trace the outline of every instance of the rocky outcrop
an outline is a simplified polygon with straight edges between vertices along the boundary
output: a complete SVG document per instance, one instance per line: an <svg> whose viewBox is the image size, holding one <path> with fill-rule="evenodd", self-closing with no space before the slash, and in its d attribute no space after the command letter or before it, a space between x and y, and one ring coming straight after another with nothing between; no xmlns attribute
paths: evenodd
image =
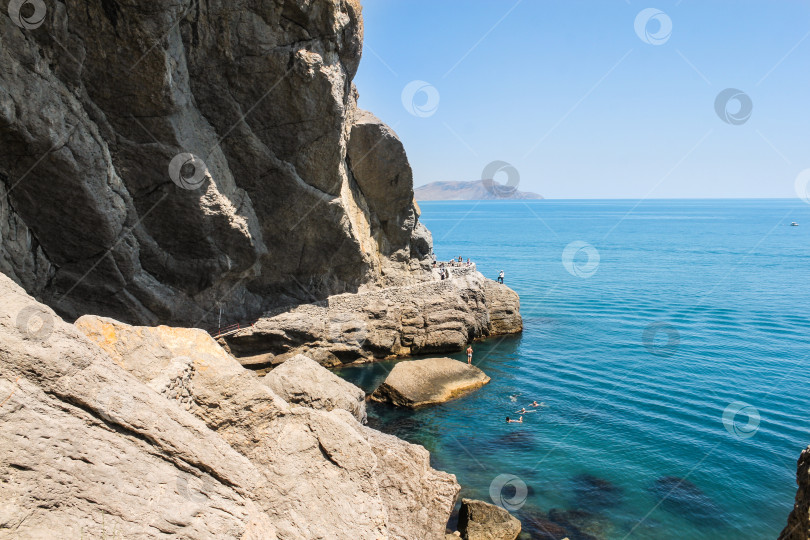
<svg viewBox="0 0 810 540"><path fill-rule="evenodd" d="M0 276L0 412L0 533L23 538L46 537L57 529L67 536L169 537L206 538L437 538L443 531L459 488L453 476L431 469L425 449L368 429L342 408L331 412L290 405L218 347L205 332L190 329L131 327L110 319L84 317L74 326L61 321L51 310L33 301L5 276ZM404 519L415 512L420 519Z"/></svg>
<svg viewBox="0 0 810 540"><path fill-rule="evenodd" d="M262 382L270 387L276 394L289 403L327 411L342 409L347 411L363 424L367 422L365 394L361 389L330 372L312 360L302 355L298 355L288 360L262 378Z"/></svg>
<svg viewBox="0 0 810 540"><path fill-rule="evenodd" d="M361 294L336 295L324 301L269 313L250 327L224 338L227 348L246 367L264 371L298 354L303 354L326 366L395 357L456 351L463 349L474 339L522 331L518 296L510 288L487 279L471 268L455 269L451 279L434 281Z"/></svg>
<svg viewBox="0 0 810 540"><path fill-rule="evenodd" d="M796 479L798 488L793 509L788 518L787 524L779 536L779 540L807 540L810 536L810 446L802 451L798 462Z"/></svg>
<svg viewBox="0 0 810 540"><path fill-rule="evenodd" d="M57 530L62 537L142 537L181 536L189 538L277 538L269 512L276 497L268 490L257 467L194 417L140 382L135 376L118 367L109 356L83 336L75 327L60 320L51 310L33 301L5 276L0 276L0 431L0 536L19 538L52 538Z"/></svg>
<svg viewBox="0 0 810 540"><path fill-rule="evenodd" d="M255 318L271 307L323 299L333 294L415 283L429 278L430 235L418 221L410 169L400 141L384 123L356 108L357 93L352 84L362 50L362 21L359 0L219 0L158 3L148 0L85 2L44 2L44 20L32 25L8 16L9 0L0 0L0 240L0 270L69 319L91 312L135 324L213 325L221 318L229 323Z"/></svg>
<svg viewBox="0 0 810 540"><path fill-rule="evenodd" d="M521 532L521 525L520 521L503 508L479 500L467 499L462 499L458 523L459 531L463 540L515 540Z"/></svg>
<svg viewBox="0 0 810 540"><path fill-rule="evenodd" d="M370 397L374 401L390 403L397 406L413 408L445 402L454 399L479 388L489 382L490 378L477 367L448 358L432 358L428 359L398 362L384 381Z"/></svg>

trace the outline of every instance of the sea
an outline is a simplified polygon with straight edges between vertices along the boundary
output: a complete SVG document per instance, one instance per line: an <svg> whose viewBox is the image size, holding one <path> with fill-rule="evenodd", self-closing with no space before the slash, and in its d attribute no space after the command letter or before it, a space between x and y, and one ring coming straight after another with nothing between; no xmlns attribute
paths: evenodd
<svg viewBox="0 0 810 540"><path fill-rule="evenodd" d="M470 258L485 276L494 280L503 269L506 284L519 293L525 329L521 335L492 338L474 343L474 363L492 378L488 385L456 401L412 411L369 403L370 425L428 448L434 467L455 474L462 487L461 496L483 500L508 508L523 523L524 538L692 540L774 540L785 525L796 494L796 460L810 441L810 206L800 199L770 200L574 200L421 202L422 220L432 232L437 259ZM339 374L370 393L386 377L394 361L339 369ZM506 424L524 407L523 422ZM448 355L464 361L464 352Z"/></svg>

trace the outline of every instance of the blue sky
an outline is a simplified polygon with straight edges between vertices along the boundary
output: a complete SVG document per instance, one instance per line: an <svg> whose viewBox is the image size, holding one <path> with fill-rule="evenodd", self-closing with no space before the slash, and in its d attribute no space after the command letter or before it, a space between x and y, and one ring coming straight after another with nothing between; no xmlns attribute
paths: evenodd
<svg viewBox="0 0 810 540"><path fill-rule="evenodd" d="M520 173L519 188L553 198L796 197L794 183L800 171L810 168L810 0L689 0L642 3L636 0L364 0L365 49L356 81L361 104L393 127L402 139L412 165L416 186L438 180L478 180L487 164L499 160L510 164ZM735 125L722 121L715 109L715 98L726 88L737 88L749 97L754 109L746 122ZM653 7L664 15L643 17L640 36L634 25L640 11ZM431 85L415 92L403 93L414 80ZM741 103L732 99L722 111L737 115ZM669 20L672 33L660 32Z"/></svg>

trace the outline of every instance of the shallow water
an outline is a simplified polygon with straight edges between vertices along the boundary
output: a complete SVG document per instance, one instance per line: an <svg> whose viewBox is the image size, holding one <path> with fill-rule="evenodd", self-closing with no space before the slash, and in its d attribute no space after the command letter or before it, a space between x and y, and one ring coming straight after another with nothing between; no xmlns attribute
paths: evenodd
<svg viewBox="0 0 810 540"><path fill-rule="evenodd" d="M465 496L509 504L535 538L567 526L570 538L705 539L774 539L786 522L795 494L795 463L801 449L810 443L810 377L807 366L810 355L810 207L799 200L716 201L647 201L585 201L424 202L422 219L432 231L438 258L471 257L487 278L504 269L507 284L519 293L526 331L518 337L497 338L475 344L474 362L492 378L491 384L457 401L409 413L370 403L371 424L429 448L435 466L457 475ZM341 375L370 391L385 377L391 362L340 370ZM562 261L564 249L573 241L590 243L599 253L598 265L583 249L569 258L568 270ZM534 400L545 403L520 424L505 424L504 418Z"/></svg>

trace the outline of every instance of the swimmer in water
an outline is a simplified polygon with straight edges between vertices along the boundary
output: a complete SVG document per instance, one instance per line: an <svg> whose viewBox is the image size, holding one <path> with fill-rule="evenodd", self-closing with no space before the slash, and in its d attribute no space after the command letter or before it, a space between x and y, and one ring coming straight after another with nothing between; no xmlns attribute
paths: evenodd
<svg viewBox="0 0 810 540"><path fill-rule="evenodd" d="M506 422L509 423L523 423L522 415L518 420L514 420L510 419L511 418L507 416L506 418Z"/></svg>
<svg viewBox="0 0 810 540"><path fill-rule="evenodd" d="M536 407L537 407L540 405L536 402L538 401L533 401L533 404L532 402L531 406Z"/></svg>

